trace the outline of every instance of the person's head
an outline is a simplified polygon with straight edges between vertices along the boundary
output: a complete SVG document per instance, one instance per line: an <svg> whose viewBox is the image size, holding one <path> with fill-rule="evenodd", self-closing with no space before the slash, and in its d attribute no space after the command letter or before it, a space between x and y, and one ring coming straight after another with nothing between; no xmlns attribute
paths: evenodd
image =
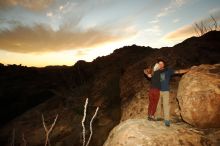
<svg viewBox="0 0 220 146"><path fill-rule="evenodd" d="M162 59L158 59L159 69L162 70L165 68L166 64L165 60Z"/></svg>

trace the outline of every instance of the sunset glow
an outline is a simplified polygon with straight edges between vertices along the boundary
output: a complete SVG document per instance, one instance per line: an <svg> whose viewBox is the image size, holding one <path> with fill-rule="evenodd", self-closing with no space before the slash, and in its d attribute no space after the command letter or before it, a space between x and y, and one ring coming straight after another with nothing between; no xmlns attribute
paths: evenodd
<svg viewBox="0 0 220 146"><path fill-rule="evenodd" d="M193 26L195 22L203 21L209 23L210 14L214 17L219 24L220 20L220 0L166 0L162 1L156 0L84 0L41 0L37 1L15 0L6 0L0 3L0 63L7 64L20 64L28 66L36 66L40 67L50 65L72 65L78 60L82 60L91 61L97 57L110 54L116 49L121 47L135 44L143 46L150 46L155 48L159 48L165 46L171 46L182 41L187 38L196 35Z"/></svg>

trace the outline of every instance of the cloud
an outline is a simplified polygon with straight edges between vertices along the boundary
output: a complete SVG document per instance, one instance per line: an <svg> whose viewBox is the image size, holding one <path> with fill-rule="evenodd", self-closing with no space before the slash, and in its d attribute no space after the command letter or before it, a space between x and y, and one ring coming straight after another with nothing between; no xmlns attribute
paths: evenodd
<svg viewBox="0 0 220 146"><path fill-rule="evenodd" d="M186 3L186 0L174 0L177 6L178 5L179 7Z"/></svg>
<svg viewBox="0 0 220 146"><path fill-rule="evenodd" d="M100 27L103 29L93 28L87 30L79 31L75 27L71 32L68 26L64 25L57 31L53 30L51 27L44 25L36 25L32 27L22 26L18 26L11 30L4 30L0 31L0 49L6 51L24 53L34 53L53 52L58 51L78 49L85 48L90 48L102 45L108 43L124 39L132 35L136 32L128 27L123 28L116 34L109 33L111 28Z"/></svg>
<svg viewBox="0 0 220 146"><path fill-rule="evenodd" d="M59 6L59 11L65 14L66 13L71 12L75 10L77 10L77 8L82 7L83 7L83 3L81 2L82 3L72 2L67 2L64 4Z"/></svg>
<svg viewBox="0 0 220 146"><path fill-rule="evenodd" d="M160 20L156 19L149 22L151 24L156 24L160 22L158 21Z"/></svg>
<svg viewBox="0 0 220 146"><path fill-rule="evenodd" d="M173 12L178 8L179 8L184 5L187 1L188 0L172 0L169 5L161 10L157 15L158 18L165 16L172 12Z"/></svg>
<svg viewBox="0 0 220 146"><path fill-rule="evenodd" d="M171 8L173 7L170 6L168 7L167 7L162 10L161 11L158 15L157 13L157 17L162 17L167 15L172 9Z"/></svg>
<svg viewBox="0 0 220 146"><path fill-rule="evenodd" d="M41 10L47 8L49 4L51 4L53 0L0 0L0 8L4 8L16 6L21 6L25 8L27 8L33 10Z"/></svg>
<svg viewBox="0 0 220 146"><path fill-rule="evenodd" d="M18 25L22 25L22 22L18 21L19 20L15 20L13 19L9 20L5 18L0 18L0 30L5 27L2 26L6 25L4 26L11 26L12 27Z"/></svg>
<svg viewBox="0 0 220 146"><path fill-rule="evenodd" d="M214 23L212 18L210 17L206 17L204 18L199 20L189 25L186 25L176 30L165 35L164 38L166 41L170 41L173 42L177 41L181 41L187 38L197 35L195 31L195 23L199 24L199 26L202 21L203 23L203 24L208 30L210 26L211 27L214 28L213 23ZM215 18L216 22L219 22L220 20L220 13L213 13L213 17ZM217 29L219 30L220 28ZM218 26L219 28L220 26Z"/></svg>
<svg viewBox="0 0 220 146"><path fill-rule="evenodd" d="M59 9L61 12L64 8L64 6L62 4L60 7L59 5Z"/></svg>
<svg viewBox="0 0 220 146"><path fill-rule="evenodd" d="M157 35L161 35L161 30L159 26L160 25L154 25L153 27L145 29L144 31L148 33L152 33Z"/></svg>
<svg viewBox="0 0 220 146"><path fill-rule="evenodd" d="M49 17L52 17L53 15L53 13L52 12L48 12L46 15Z"/></svg>
<svg viewBox="0 0 220 146"><path fill-rule="evenodd" d="M210 10L209 9L209 14L213 14L220 13L220 8L214 8Z"/></svg>
<svg viewBox="0 0 220 146"><path fill-rule="evenodd" d="M193 25L188 25L184 26L176 30L165 35L164 38L166 41L170 41L173 42L182 40L192 36L195 35L195 31L194 30Z"/></svg>
<svg viewBox="0 0 220 146"><path fill-rule="evenodd" d="M180 21L180 19L176 18L178 19L174 19L173 22L174 23L176 23Z"/></svg>

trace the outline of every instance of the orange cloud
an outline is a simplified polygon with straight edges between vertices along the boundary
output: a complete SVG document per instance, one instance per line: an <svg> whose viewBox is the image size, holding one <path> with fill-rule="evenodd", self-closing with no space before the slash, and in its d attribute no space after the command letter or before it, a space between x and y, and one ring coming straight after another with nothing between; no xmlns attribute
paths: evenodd
<svg viewBox="0 0 220 146"><path fill-rule="evenodd" d="M205 28L206 26L206 29L210 29L210 27L213 28L214 26L213 27L214 22L212 18L211 17L207 17L203 19L196 22L194 22L194 24L186 25L176 30L165 35L164 38L167 41L175 42L177 41L181 41L187 38L197 35L196 31L195 30L196 27L195 27L195 23L199 24L200 26L201 22L202 22ZM220 15L219 13L215 13L214 15L213 13L213 16L216 22L219 22L220 20ZM218 29L217 29L218 31L220 26L218 24Z"/></svg>
<svg viewBox="0 0 220 146"><path fill-rule="evenodd" d="M194 29L192 25L187 25L185 26L180 28L172 32L171 32L164 36L164 39L167 41L172 41L170 42L175 41L179 41L190 37L194 35L195 35L195 33Z"/></svg>
<svg viewBox="0 0 220 146"><path fill-rule="evenodd" d="M52 4L50 3L54 0L1 0L0 3L0 8L15 6L22 6L22 7L34 10L39 10L47 8L49 4Z"/></svg>
<svg viewBox="0 0 220 146"><path fill-rule="evenodd" d="M115 34L110 33L110 30L106 28L100 29L93 28L86 31L80 31L76 28L72 29L72 31L67 27L61 28L57 31L53 30L51 27L43 25L37 25L33 27L18 26L11 30L4 30L0 31L0 49L6 51L24 53L35 53L50 52L68 50L78 49L85 48L91 48L99 46L108 43L116 41L129 37L136 32L135 30L131 31L130 29L124 28L119 32Z"/></svg>

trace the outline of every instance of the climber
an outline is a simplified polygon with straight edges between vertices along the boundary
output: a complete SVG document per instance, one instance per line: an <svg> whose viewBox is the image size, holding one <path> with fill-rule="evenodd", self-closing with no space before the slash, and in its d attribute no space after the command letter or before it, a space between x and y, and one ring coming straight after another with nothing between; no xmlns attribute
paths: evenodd
<svg viewBox="0 0 220 146"><path fill-rule="evenodd" d="M144 72L146 74L148 78L151 78L151 82L150 89L148 95L149 93L149 98L148 115L148 120L150 121L154 121L155 119L154 115L156 111L158 102L159 101L160 93L160 76L159 65L160 64L156 63L153 68L154 69L149 68L145 69Z"/></svg>
<svg viewBox="0 0 220 146"><path fill-rule="evenodd" d="M170 125L170 111L169 94L169 84L171 76L175 74L183 74L189 71L189 69L174 70L171 68L167 67L166 62L162 59L158 59L158 63L160 72L160 97L158 102L157 111L158 114L161 114L161 102L163 102L164 120L164 124L169 127ZM159 116L157 119L161 119Z"/></svg>

